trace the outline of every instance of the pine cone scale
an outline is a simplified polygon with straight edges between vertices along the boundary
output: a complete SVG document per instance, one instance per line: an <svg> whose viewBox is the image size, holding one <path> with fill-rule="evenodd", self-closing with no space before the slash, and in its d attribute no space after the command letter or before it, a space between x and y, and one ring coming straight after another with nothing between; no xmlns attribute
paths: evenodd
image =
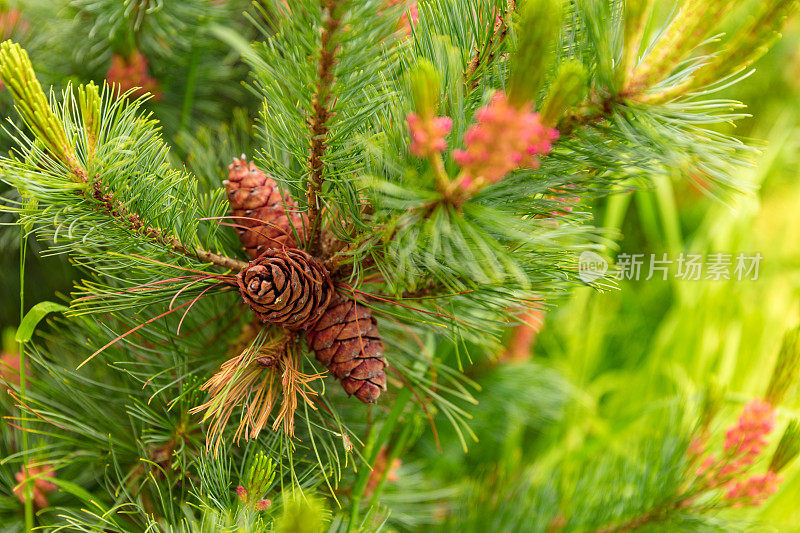
<svg viewBox="0 0 800 533"><path fill-rule="evenodd" d="M278 325L294 330L300 330L316 322L325 311L333 293L333 286L327 272L320 262L301 250L293 249L270 249L250 263L249 267L241 271L237 277L237 281L242 298L253 310L261 321Z"/></svg>
<svg viewBox="0 0 800 533"><path fill-rule="evenodd" d="M346 324L336 324L316 333L315 340L315 345L317 350L324 350L330 348L339 336L339 334L346 326Z"/></svg>
<svg viewBox="0 0 800 533"><path fill-rule="evenodd" d="M384 349L377 327L377 322L370 309L337 293L333 298L328 309L316 323L308 329L306 336L309 346L315 353L318 360L327 367L332 374L340 380L346 392L366 403L375 403L386 385Z"/></svg>
<svg viewBox="0 0 800 533"><path fill-rule="evenodd" d="M235 222L239 227L239 237L251 259L255 259L264 251L271 248L297 248L298 242L303 240L306 221L303 214L291 211L298 208L289 196L283 196L276 182L243 156L241 159L236 158L229 166L229 175L225 185Z"/></svg>
<svg viewBox="0 0 800 533"><path fill-rule="evenodd" d="M340 315L347 312L347 306L343 303L339 303L337 299L333 299L327 311L315 325L315 331L319 333L333 326L344 326L345 322L340 320Z"/></svg>
<svg viewBox="0 0 800 533"><path fill-rule="evenodd" d="M364 319L359 320L354 320L346 325L339 333L338 338L361 338L368 337L371 332L378 333L374 323Z"/></svg>
<svg viewBox="0 0 800 533"><path fill-rule="evenodd" d="M367 340L362 338L351 338L351 339L340 341L340 348L333 357L332 362L339 364L348 362L359 356L363 350L367 345Z"/></svg>
<svg viewBox="0 0 800 533"><path fill-rule="evenodd" d="M384 366L381 360L376 358L370 358L365 360L349 373L350 378L364 380L371 380L385 375Z"/></svg>
<svg viewBox="0 0 800 533"><path fill-rule="evenodd" d="M345 378L341 382L344 389L348 394L357 396L363 403L376 403L382 391L385 387L385 384L382 386L369 381L362 381L349 378Z"/></svg>

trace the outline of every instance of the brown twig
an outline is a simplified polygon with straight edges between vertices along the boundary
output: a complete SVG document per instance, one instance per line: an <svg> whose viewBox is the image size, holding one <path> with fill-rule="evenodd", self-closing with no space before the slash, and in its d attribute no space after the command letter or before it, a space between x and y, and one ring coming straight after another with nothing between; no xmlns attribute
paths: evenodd
<svg viewBox="0 0 800 533"><path fill-rule="evenodd" d="M476 46L473 56L464 73L465 83L469 92L473 91L478 85L479 81L476 75L483 64L481 61L484 52L488 52L486 63L490 63L494 58L496 53L495 46L500 46L507 36L509 27L509 18L516 8L516 4L515 0L509 0L506 8L503 13L499 18L499 22L494 29L493 33L489 38L483 50Z"/></svg>
<svg viewBox="0 0 800 533"><path fill-rule="evenodd" d="M86 194L103 205L103 209L107 214L120 221L129 229L172 249L177 252L188 257L196 258L205 263L213 264L226 269L238 271L247 267L249 263L208 251L201 248L189 248L176 237L164 234L160 229L145 225L138 214L129 212L122 202L115 199L111 194L104 192L101 180L95 180ZM78 175L84 182L89 181L84 177Z"/></svg>
<svg viewBox="0 0 800 533"><path fill-rule="evenodd" d="M310 233L308 251L315 256L319 256L321 252L321 213L319 196L324 180L324 167L323 158L327 148L326 143L329 131L329 122L332 116L331 89L335 80L334 69L338 45L334 38L341 25L340 15L336 12L341 0L322 0L323 9L325 13L320 44L320 52L317 69L317 80L312 104L313 112L310 122L311 132L311 148L309 157L310 177L306 193Z"/></svg>

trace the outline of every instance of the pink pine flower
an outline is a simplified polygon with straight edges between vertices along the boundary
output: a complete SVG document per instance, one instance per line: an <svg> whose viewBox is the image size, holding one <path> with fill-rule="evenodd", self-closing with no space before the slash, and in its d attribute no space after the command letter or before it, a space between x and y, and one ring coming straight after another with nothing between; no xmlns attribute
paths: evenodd
<svg viewBox="0 0 800 533"><path fill-rule="evenodd" d="M402 464L400 458L394 458L389 464L387 450L385 446L380 449L372 471L370 472L365 490L365 495L371 495L379 484L381 479L385 476L387 482L393 483L399 479L398 470Z"/></svg>
<svg viewBox="0 0 800 533"><path fill-rule="evenodd" d="M417 23L419 16L418 9L416 0L408 6L407 12L403 14L400 20L400 28L406 30L410 35L412 27Z"/></svg>
<svg viewBox="0 0 800 533"><path fill-rule="evenodd" d="M13 492L21 502L25 503L25 482L34 477L41 476L33 480L32 485L32 491L33 501L37 508L43 508L48 507L49 503L45 495L56 490L56 485L45 478L55 478L53 467L49 465L33 466L28 467L27 465L14 475L18 484L13 490Z"/></svg>
<svg viewBox="0 0 800 533"><path fill-rule="evenodd" d="M247 501L248 493L245 487L244 487L240 485L236 487L236 492L238 497L241 502L244 503Z"/></svg>
<svg viewBox="0 0 800 533"><path fill-rule="evenodd" d="M735 455L744 464L751 464L767 445L766 437L775 428L775 410L767 401L755 399L745 405L736 425L726 431L725 450Z"/></svg>
<svg viewBox="0 0 800 533"><path fill-rule="evenodd" d="M28 21L24 19L20 10L13 8L0 12L0 38L6 40L13 37L14 33L27 33L30 27Z"/></svg>
<svg viewBox="0 0 800 533"><path fill-rule="evenodd" d="M752 466L768 444L767 437L775 427L775 409L767 402L756 398L745 405L736 423L726 431L724 447L725 453L718 459L714 454L708 454L694 472L695 480L692 486L697 489L697 494L721 491L726 502L733 507L761 505L768 497L776 492L782 477L770 471L762 475L750 475ZM707 434L695 437L688 449L689 465L694 465L706 452ZM689 504L696 495L685 501Z"/></svg>
<svg viewBox="0 0 800 533"><path fill-rule="evenodd" d="M476 123L469 128L464 138L465 150L455 150L453 156L464 171L460 185L464 188L470 188L479 177L490 183L497 182L510 172L518 168L536 168L540 165L537 156L549 153L552 148L552 144L558 137L557 130L542 125L539 114L531 112L530 104L519 109L509 104L505 94L499 91L493 98L490 104L480 109L475 115Z"/></svg>
<svg viewBox="0 0 800 533"><path fill-rule="evenodd" d="M726 499L733 503L736 507L745 505L752 506L760 506L768 497L777 492L779 485L782 480L782 476L770 471L765 474L752 476L744 481L732 482L729 487L726 493Z"/></svg>
<svg viewBox="0 0 800 533"><path fill-rule="evenodd" d="M272 506L271 505L271 501L268 499L263 499L258 502L254 505L256 511L262 511L267 509Z"/></svg>
<svg viewBox="0 0 800 533"><path fill-rule="evenodd" d="M407 115L407 120L411 135L412 142L410 148L411 153L417 157L424 158L443 151L447 145L445 138L450 132L452 128L452 120L448 117L432 117L429 119L424 119L415 113L412 112Z"/></svg>
<svg viewBox="0 0 800 533"><path fill-rule="evenodd" d="M127 58L116 54L112 56L111 66L107 72L106 77L106 81L111 85L115 85L120 94L129 90L133 89L132 96L137 97L150 93L155 100L160 100L162 95L158 88L158 81L148 74L148 63L146 58L138 50L134 50L134 52Z"/></svg>

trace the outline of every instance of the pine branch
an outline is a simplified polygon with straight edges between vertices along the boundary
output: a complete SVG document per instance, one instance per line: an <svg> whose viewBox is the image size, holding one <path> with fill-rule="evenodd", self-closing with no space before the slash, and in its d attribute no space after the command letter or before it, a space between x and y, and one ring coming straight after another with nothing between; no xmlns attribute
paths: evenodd
<svg viewBox="0 0 800 533"><path fill-rule="evenodd" d="M329 131L328 125L332 115L331 90L335 80L334 69L338 44L335 39L341 25L341 14L339 10L343 2L339 0L323 0L324 18L317 69L317 80L312 104L313 112L310 123L312 136L309 163L311 174L306 194L310 232L309 252L317 257L321 252L321 228L322 224L319 194L325 181L323 157L327 148L326 142Z"/></svg>
<svg viewBox="0 0 800 533"><path fill-rule="evenodd" d="M779 36L788 16L796 9L797 3L792 0L778 0L771 2L765 2L759 6L759 12L754 15L743 28L739 29L727 44L725 49L709 58L697 71L678 84L656 92L639 96L640 101L653 105L662 104L714 84L718 80L727 78L743 72L764 55Z"/></svg>
<svg viewBox="0 0 800 533"><path fill-rule="evenodd" d="M177 237L164 234L160 229L144 224L138 214L129 211L121 201L115 199L111 194L104 192L103 183L99 180L94 180L91 184L91 198L100 203L105 214L114 218L131 230L162 245L170 247L176 252L189 257L198 259L203 262L231 270L241 270L247 267L249 263L207 251L199 247L192 248L181 242ZM84 190L85 195L89 196L88 190Z"/></svg>
<svg viewBox="0 0 800 533"><path fill-rule="evenodd" d="M482 48L477 45L473 53L472 58L465 71L464 75L466 88L468 93L473 91L478 87L480 79L479 74L481 69L491 64L495 57L498 49L506 39L511 21L510 20L516 9L516 4L515 0L508 0L507 7L499 17L497 21L493 20L490 22L495 25L493 31Z"/></svg>
<svg viewBox="0 0 800 533"><path fill-rule="evenodd" d="M247 266L246 262L216 254L198 247L188 246L175 236L166 234L161 230L143 223L140 216L110 194L100 178L96 176L90 178L84 165L79 162L75 149L68 139L66 130L48 103L44 92L35 76L28 54L17 44L7 40L0 51L0 74L8 85L21 114L38 139L42 141L51 157L65 164L76 183L84 185L75 192L98 203L104 213L120 222L128 229L186 256L227 269L240 270ZM98 118L101 114L102 100L95 85L79 88L79 106L84 115L84 122L89 154L94 156L99 128Z"/></svg>

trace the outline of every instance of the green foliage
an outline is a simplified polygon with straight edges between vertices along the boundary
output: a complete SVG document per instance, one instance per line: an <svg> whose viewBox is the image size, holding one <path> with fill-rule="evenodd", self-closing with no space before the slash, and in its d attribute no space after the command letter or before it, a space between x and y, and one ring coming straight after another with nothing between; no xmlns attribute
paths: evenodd
<svg viewBox="0 0 800 533"><path fill-rule="evenodd" d="M543 81L550 68L552 50L555 46L562 26L562 0L529 0L522 4L520 19L517 29L518 35L517 48L512 60L507 85L507 90L510 100L517 104L537 102Z"/></svg>
<svg viewBox="0 0 800 533"><path fill-rule="evenodd" d="M0 160L4 219L42 243L44 254L66 256L82 275L69 297L68 317L24 323L27 389L0 395L13 426L0 427L0 520L21 524L15 476L31 460L53 464L58 486L35 520L52 531L325 531L419 530L441 524L454 531L612 531L616 529L726 531L740 525L733 513L683 511L676 502L687 473L687 447L702 417L690 400L716 376L725 387L720 416L731 417L730 405L767 390L770 375L749 373L737 347L744 335L717 344L689 322L708 323L735 310L744 324L746 297L730 286L634 288L656 308L656 318L628 310L632 293L586 293L615 287L610 276L588 283L578 274L581 251L609 252L616 230L676 250L731 244L749 220L731 221L713 207L691 240L682 230L676 196L684 187L668 179L680 173L727 199L754 188L764 178L751 169L758 150L727 134L725 124L744 118L739 102L716 94L748 74L744 71L772 40L794 2L775 1L747 8L754 18L733 31L725 51L705 39L719 29L715 16L729 3L689 2L695 8L661 20L650 2L527 0L518 12L499 0L427 0L417 5L419 17L406 32L401 18L412 6L375 0L261 0L251 7L244 25L243 2L76 0L45 8L32 1L34 22L52 21L53 31L34 33L24 48L7 40L0 51L0 73L21 119L6 126L16 147ZM312 379L313 400L297 404L294 436L272 429L236 444L235 422L222 431L219 453L207 452L208 421L189 412L208 399L203 385L225 358L268 348L271 329L245 336L251 317L235 292L235 273L246 265L236 233L227 227L227 199L220 185L231 157L246 151L291 194L308 221L303 246L329 267L342 294L358 297L378 316L389 362L389 391L368 411L324 380ZM538 168L519 168L472 195L454 196L461 171L453 152L464 147L481 109L501 90L516 104L531 103L560 135ZM496 363L504 335L531 307L547 306L555 325L540 338L538 362ZM119 94L102 82L113 54L127 58L135 50L142 53L162 99ZM412 153L407 114L452 118L446 150L421 159ZM770 399L791 401L795 359L780 355ZM771 463L791 476L797 441L796 423L790 421ZM296 371L312 376L320 369L303 347ZM688 21L694 39L674 41L680 21ZM57 89L43 92L34 69ZM635 204L617 193L637 188ZM778 354L765 339L759 354ZM248 416L240 405L232 418Z"/></svg>

